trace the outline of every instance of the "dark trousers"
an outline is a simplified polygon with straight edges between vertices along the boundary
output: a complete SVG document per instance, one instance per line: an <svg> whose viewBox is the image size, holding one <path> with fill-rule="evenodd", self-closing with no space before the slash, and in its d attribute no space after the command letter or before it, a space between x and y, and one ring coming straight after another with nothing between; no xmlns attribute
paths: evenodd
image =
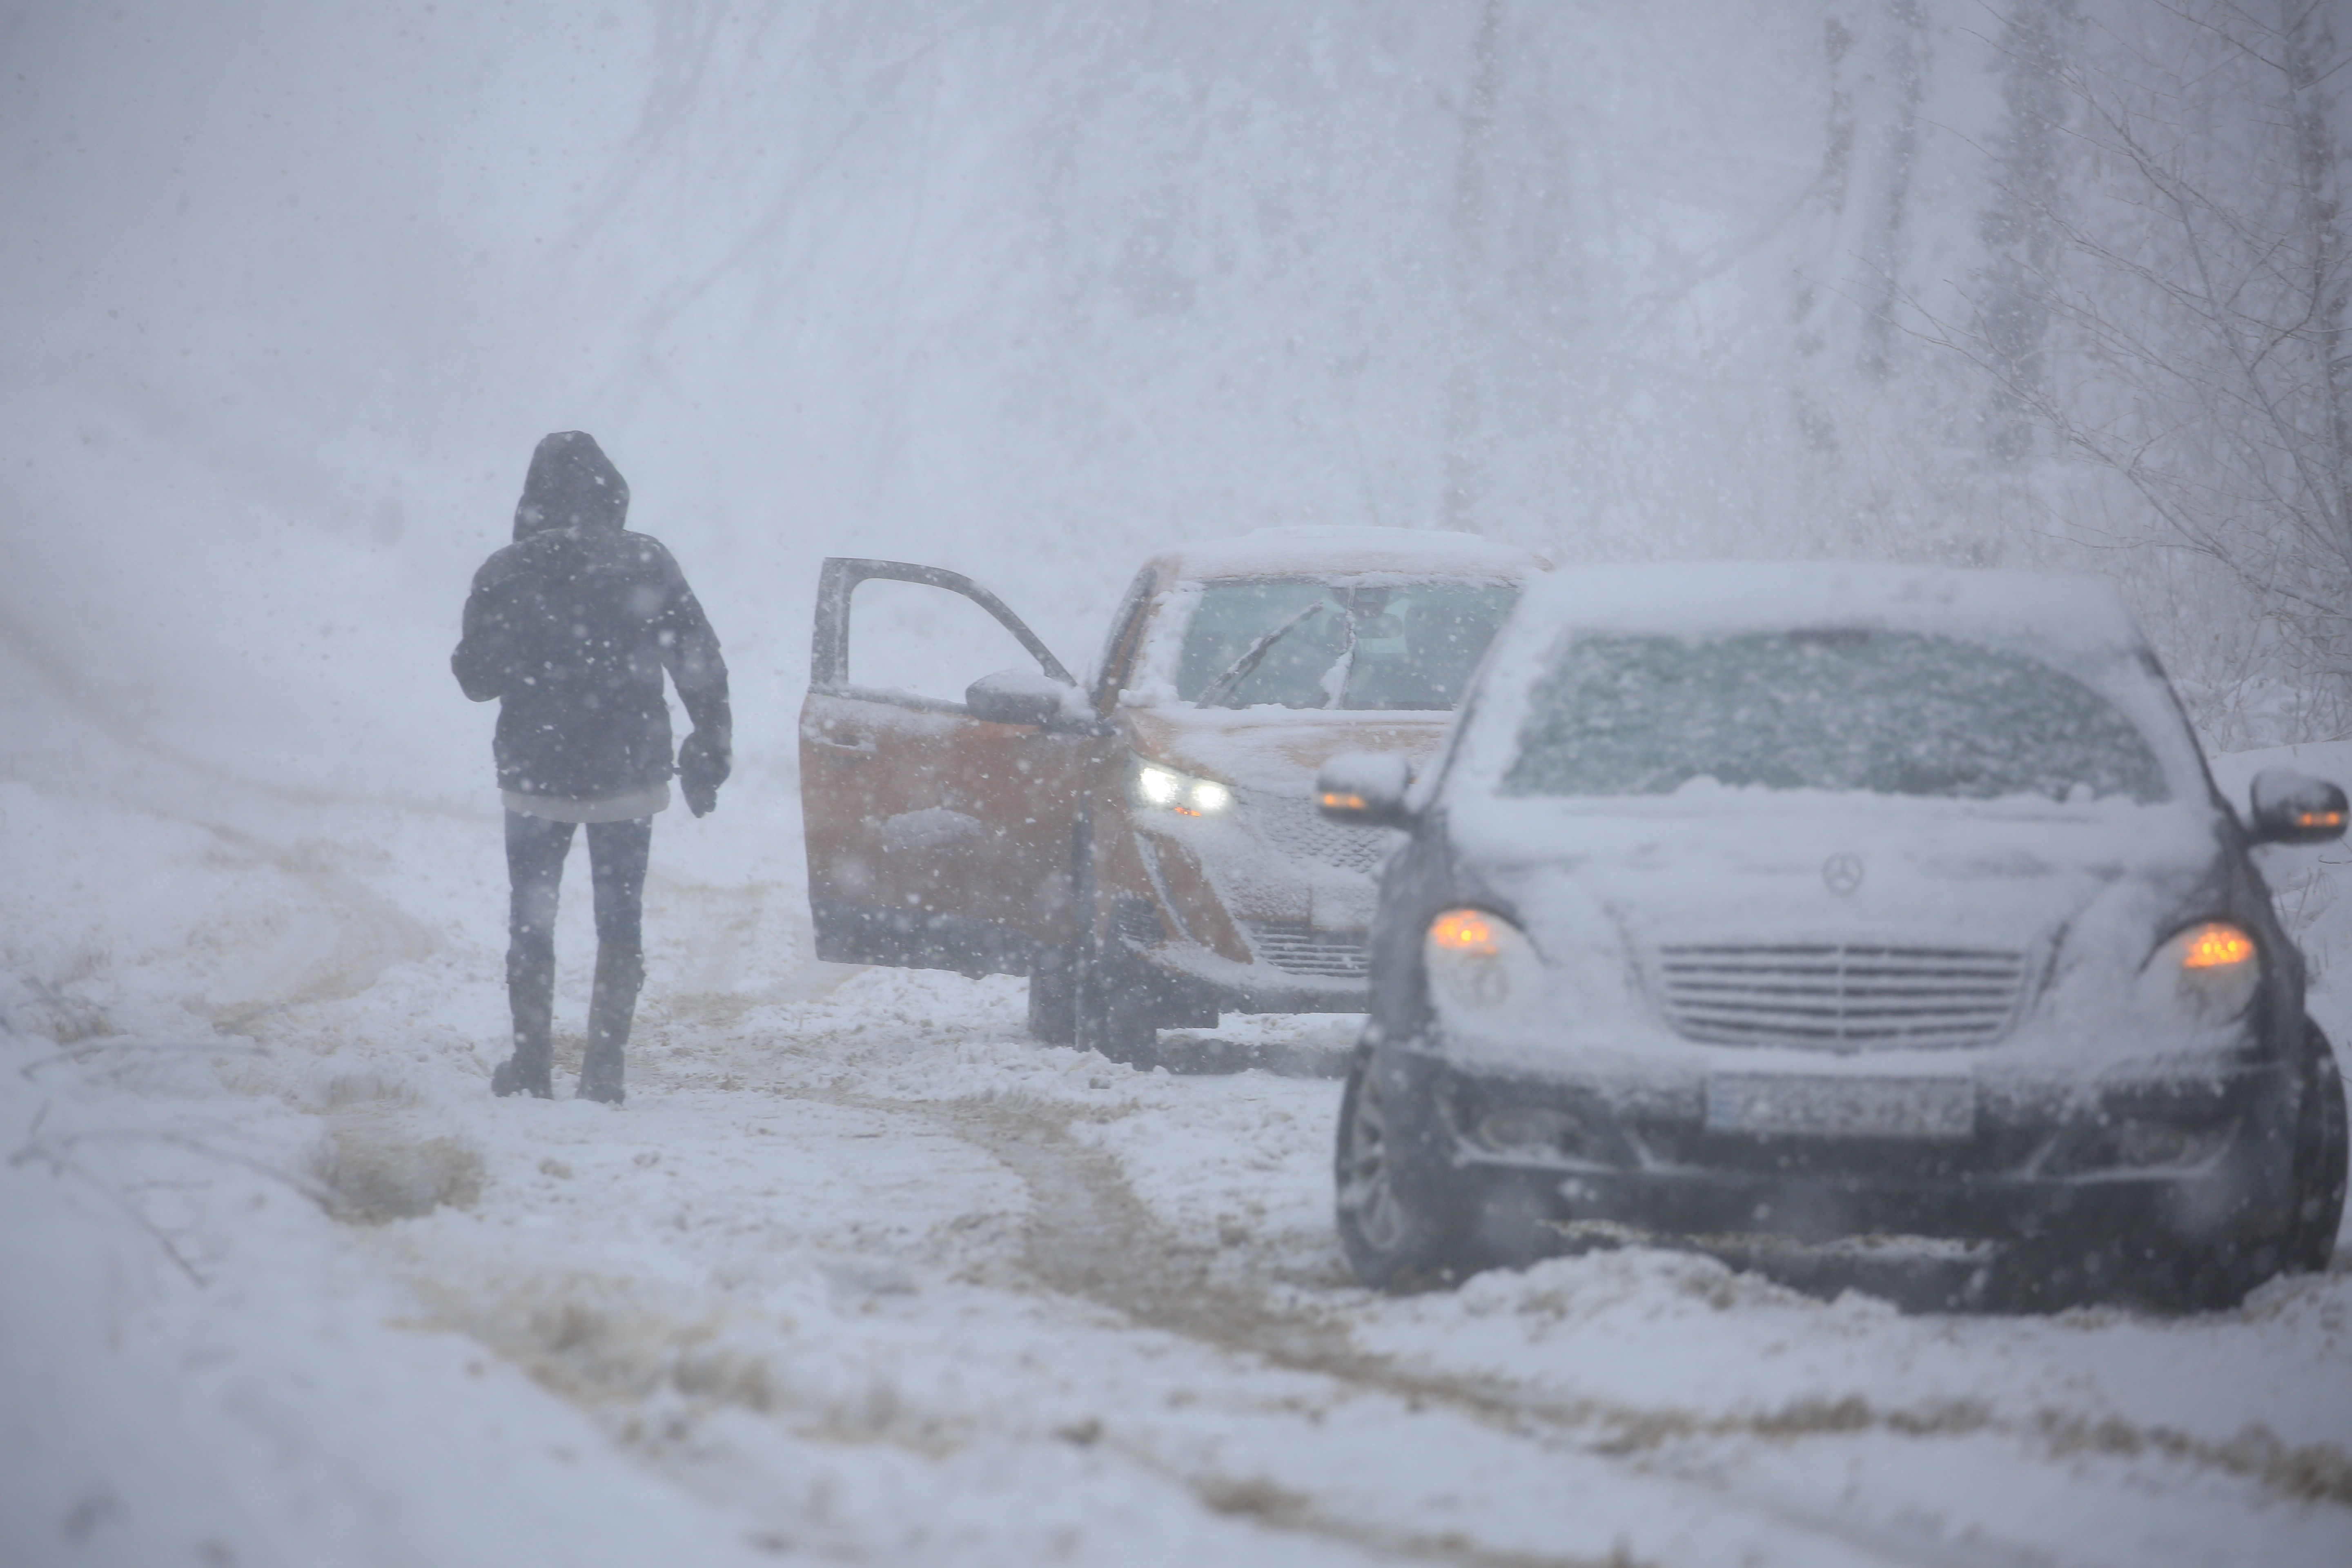
<svg viewBox="0 0 2352 1568"><path fill-rule="evenodd" d="M506 850L510 877L509 963L552 971L553 936L562 869L577 825L509 811L506 815ZM642 948L642 891L649 858L651 818L586 824L596 931L600 944L635 950Z"/></svg>

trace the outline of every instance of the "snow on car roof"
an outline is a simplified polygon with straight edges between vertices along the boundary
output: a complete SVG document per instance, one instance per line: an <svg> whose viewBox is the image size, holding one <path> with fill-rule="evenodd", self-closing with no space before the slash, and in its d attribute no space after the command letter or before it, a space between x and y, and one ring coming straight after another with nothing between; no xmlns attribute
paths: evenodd
<svg viewBox="0 0 2352 1568"><path fill-rule="evenodd" d="M1529 588L1516 621L1515 643L1549 638L1561 626L1622 632L1716 636L1786 627L1835 626L1906 629L2039 647L2062 658L2108 656L2147 646L2111 583L2090 575L1828 562L1708 562L1587 566L1565 570Z"/></svg>
<svg viewBox="0 0 2352 1568"><path fill-rule="evenodd" d="M1384 527L1336 525L1269 528L1237 537L1180 546L1159 558L1177 578L1188 580L1280 574L1385 572L1484 575L1520 580L1549 571L1549 563L1531 552L1465 532Z"/></svg>

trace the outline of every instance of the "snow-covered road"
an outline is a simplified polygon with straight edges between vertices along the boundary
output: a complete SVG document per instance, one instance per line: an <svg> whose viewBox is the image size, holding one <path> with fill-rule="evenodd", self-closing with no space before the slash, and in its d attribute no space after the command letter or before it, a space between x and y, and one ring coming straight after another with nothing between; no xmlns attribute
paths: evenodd
<svg viewBox="0 0 2352 1568"><path fill-rule="evenodd" d="M1394 1300L1353 1287L1332 1237L1328 1163L1345 1020L1236 1020L1213 1049L1280 1070L1150 1076L1023 1038L1020 983L821 966L808 959L794 812L783 784L750 782L705 823L663 818L647 910L653 963L625 1109L491 1099L503 887L493 815L269 791L138 749L33 694L15 709L36 734L1 784L8 1032L0 1044L0 1557L11 1563L1167 1563L2143 1564L2352 1562L2352 1268L2268 1285L2239 1312L2175 1320L2107 1309L2042 1319L1905 1312L1858 1291L1820 1300L1697 1257L1630 1248ZM560 927L559 1068L576 1068L589 934L577 895ZM2325 915L2326 872L2296 896Z"/></svg>
<svg viewBox="0 0 2352 1568"><path fill-rule="evenodd" d="M2221 317L2181 224L2061 100L2146 109L2238 237L2304 233L2313 127L2352 104L2261 63L2197 6L1658 4L948 5L924 0L465 5L112 0L7 7L0 468L0 1568L699 1568L737 1564L2053 1564L2352 1565L2352 1256L2214 1316L1906 1314L1878 1295L1799 1291L1700 1256L1627 1248L1392 1300L1352 1286L1333 1236L1329 1162L1344 1021L1239 1020L1192 1048L1238 1071L1148 1075L1025 1039L1017 983L827 967L811 959L794 752L819 560L848 551L971 572L1077 666L1151 550L1268 524L1467 526L1559 560L1873 557L2075 566L2116 575L2204 714L2241 738L2338 731L2343 706L2305 637L2307 552L2266 464L2311 450L2330 347L2252 245ZM661 817L648 891L649 972L625 1108L497 1100L507 889L484 708L465 703L445 668L468 575L504 541L530 444L565 426L596 432L712 615L733 679L738 770L712 818ZM2352 1037L2352 849L2276 865L2319 971L2318 1019ZM2272 321L2284 423L2231 459L2236 342L2212 321ZM579 856L559 929L559 1050L576 1071L593 939ZM910 616L898 653L944 676L948 634ZM2352 743L2298 760L2352 784Z"/></svg>

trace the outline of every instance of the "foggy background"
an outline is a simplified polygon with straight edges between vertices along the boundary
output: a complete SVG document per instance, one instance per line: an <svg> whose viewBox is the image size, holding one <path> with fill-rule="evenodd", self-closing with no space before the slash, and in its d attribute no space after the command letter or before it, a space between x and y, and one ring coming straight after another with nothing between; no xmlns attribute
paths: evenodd
<svg viewBox="0 0 2352 1568"><path fill-rule="evenodd" d="M189 759L269 787L488 810L488 710L464 704L445 668L470 571L504 541L531 444L550 429L593 431L633 485L632 524L669 542L708 605L737 675L740 798L793 809L793 738L816 561L826 552L901 556L969 571L1004 595L1075 667L1092 655L1118 585L1160 544L1293 522L1466 528L1578 561L1805 554L2103 570L2122 579L2216 747L2336 734L2345 557L2342 213L2346 26L2339 5L2074 1L1336 0L1278 6L1206 0L462 5L38 1L1 11L0 668ZM43 735L18 723L10 765L38 768Z"/></svg>
<svg viewBox="0 0 2352 1568"><path fill-rule="evenodd" d="M2282 1281L2234 1315L1905 1316L1857 1293L1815 1302L1704 1260L1632 1247L1395 1301L1346 1289L1331 1232L1333 1082L1261 1074L1142 1075L1027 1040L1020 980L817 963L809 935L794 753L818 560L829 552L913 558L979 576L1082 668L1139 561L1160 546L1285 523L1464 528L1580 562L1796 555L2096 571L2117 581L2163 653L2233 799L2279 762L2342 778L2352 729L2352 353L2345 353L2352 33L2346 0L0 0L0 1561L485 1563L1348 1560L2349 1562L2347 1272ZM734 674L737 763L716 815L656 826L628 1113L488 1093L510 1037L492 705L467 704L447 670L470 574L505 542L532 445L566 427L594 433L708 606ZM2336 849L2265 852L2327 1032L2352 1036L2352 913ZM558 1059L578 1050L596 933L578 858L558 922ZM1350 1022L1228 1018L1221 1038L1340 1056ZM946 671L937 609L904 617L898 672ZM373 1184L412 1204L396 1224L339 1205ZM1144 1306L1206 1302L1202 1331Z"/></svg>

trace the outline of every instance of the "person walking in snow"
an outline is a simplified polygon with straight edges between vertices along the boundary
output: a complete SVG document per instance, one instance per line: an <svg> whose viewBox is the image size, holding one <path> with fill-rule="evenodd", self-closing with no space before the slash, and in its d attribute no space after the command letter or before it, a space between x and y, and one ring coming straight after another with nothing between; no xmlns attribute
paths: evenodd
<svg viewBox="0 0 2352 1568"><path fill-rule="evenodd" d="M598 949L580 1097L615 1104L624 1098L623 1055L644 974L640 908L654 815L667 807L673 771L693 815L707 816L730 770L731 723L727 671L714 631L670 552L654 538L625 530L629 488L589 434L551 433L536 447L515 515L513 542L493 553L475 575L451 668L467 699L502 703L493 742L511 886L508 977L513 1053L493 1071L493 1092L551 1097L553 932L562 874L576 825L586 824ZM664 674L673 680L693 727L673 762Z"/></svg>

